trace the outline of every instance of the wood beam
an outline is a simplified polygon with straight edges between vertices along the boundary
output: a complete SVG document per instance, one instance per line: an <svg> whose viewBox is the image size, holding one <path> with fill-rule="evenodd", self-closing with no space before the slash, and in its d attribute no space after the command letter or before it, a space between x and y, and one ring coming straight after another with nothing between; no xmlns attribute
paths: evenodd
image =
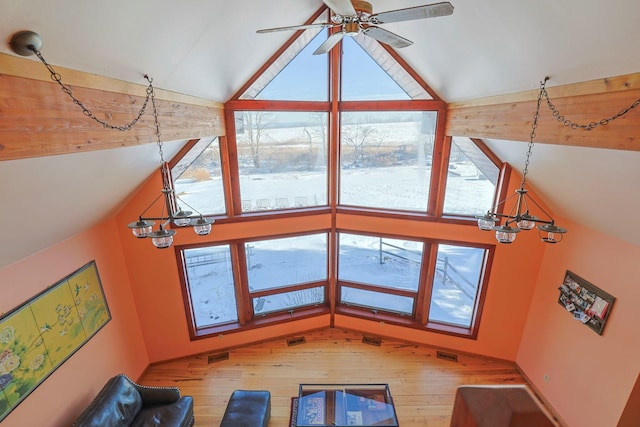
<svg viewBox="0 0 640 427"><path fill-rule="evenodd" d="M146 113L131 130L124 132L107 129L85 116L80 108L63 92L58 84L52 81L46 69L41 63L0 53L0 160L11 160L124 147L156 142L154 123L151 104L147 106ZM72 88L74 96L83 102L100 119L119 126L128 123L137 116L146 96L146 84L138 85L94 75L56 67L66 85ZM162 140L167 141L225 135L223 104L154 88Z"/></svg>
<svg viewBox="0 0 640 427"><path fill-rule="evenodd" d="M513 94L449 104L447 111L446 135L521 141L529 141L538 92L534 90ZM547 88L551 101L565 118L579 124L587 124L611 117L640 99L640 73L630 75L615 77L568 85ZM538 126L534 142L541 143L634 151L640 151L640 107L631 110L626 115L615 120L610 124L588 131L580 129L573 130L559 122L552 114L545 100L543 98Z"/></svg>

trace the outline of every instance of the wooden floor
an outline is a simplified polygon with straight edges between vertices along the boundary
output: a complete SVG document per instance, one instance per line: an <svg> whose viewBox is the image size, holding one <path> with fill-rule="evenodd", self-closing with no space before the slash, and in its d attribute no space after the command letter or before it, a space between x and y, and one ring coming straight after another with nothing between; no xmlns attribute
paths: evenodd
<svg viewBox="0 0 640 427"><path fill-rule="evenodd" d="M208 354L200 355L150 366L139 381L143 384L152 386L167 385L179 387L183 395L191 395L194 399L196 426L219 426L230 394L236 389L265 389L271 391L272 407L270 427L289 427L291 397L297 396L299 383L389 383L401 427L449 427L456 388L461 385L474 384L526 384L525 380L512 363L459 354L457 362L436 358L436 349L383 338L380 346L363 343L361 334L337 329L327 329L303 335L307 342L289 347L285 338L229 351L229 360L208 363Z"/></svg>

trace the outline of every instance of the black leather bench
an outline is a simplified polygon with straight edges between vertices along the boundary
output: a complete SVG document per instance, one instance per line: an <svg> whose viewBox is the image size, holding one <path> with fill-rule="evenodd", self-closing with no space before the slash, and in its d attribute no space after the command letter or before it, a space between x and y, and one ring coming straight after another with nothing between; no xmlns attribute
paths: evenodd
<svg viewBox="0 0 640 427"><path fill-rule="evenodd" d="M265 427L269 424L271 408L271 399L269 391L261 390L235 390L232 394L227 405L220 427Z"/></svg>

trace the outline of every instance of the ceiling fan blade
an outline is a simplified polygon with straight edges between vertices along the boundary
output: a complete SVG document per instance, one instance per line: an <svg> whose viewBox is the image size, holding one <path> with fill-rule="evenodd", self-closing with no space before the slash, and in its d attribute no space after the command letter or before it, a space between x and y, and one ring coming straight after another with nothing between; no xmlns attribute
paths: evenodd
<svg viewBox="0 0 640 427"><path fill-rule="evenodd" d="M356 15L356 11L353 6L350 0L322 0L335 14L343 16L352 16Z"/></svg>
<svg viewBox="0 0 640 427"><path fill-rule="evenodd" d="M330 23L312 23L314 24L301 25L281 27L270 28L266 29L262 29L255 31L258 33L265 33L282 31L295 30L307 29L314 28L325 28L337 25L336 24Z"/></svg>
<svg viewBox="0 0 640 427"><path fill-rule="evenodd" d="M376 24L380 24L404 21L421 19L444 16L451 15L453 12L453 6L448 2L441 2L432 4L383 12L369 16L369 22Z"/></svg>
<svg viewBox="0 0 640 427"><path fill-rule="evenodd" d="M324 41L316 50L313 54L316 55L323 54L328 52L345 36L345 32L338 32L333 34Z"/></svg>
<svg viewBox="0 0 640 427"><path fill-rule="evenodd" d="M413 42L398 35L382 28L373 26L370 26L362 30L364 34L388 45L394 48L401 48L409 46L413 44Z"/></svg>

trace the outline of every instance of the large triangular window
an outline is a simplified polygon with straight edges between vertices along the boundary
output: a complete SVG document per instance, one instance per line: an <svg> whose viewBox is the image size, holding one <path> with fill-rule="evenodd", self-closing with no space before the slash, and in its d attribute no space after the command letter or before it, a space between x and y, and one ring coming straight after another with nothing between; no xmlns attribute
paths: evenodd
<svg viewBox="0 0 640 427"><path fill-rule="evenodd" d="M361 35L353 37L344 37L342 44L341 66L342 70L341 81L341 100L346 101L432 99L428 92L396 61L386 49L372 38Z"/></svg>
<svg viewBox="0 0 640 427"><path fill-rule="evenodd" d="M242 93L238 98L244 100L249 100L312 101L327 101L329 94L328 55L312 55L316 48L327 39L327 30L310 29L305 31L288 45L278 57L273 59L261 74L254 76L254 80ZM321 15L316 21L326 19L327 13Z"/></svg>
<svg viewBox="0 0 640 427"><path fill-rule="evenodd" d="M218 304L236 305L237 320L224 318L213 327L208 317L215 309L205 297L206 303L189 302L193 312L202 307L203 325L192 319L194 337L254 325L321 313L333 313L380 319L465 336L476 335L492 248L478 240L452 241L448 229L462 223L465 228L492 204L499 170L480 141L444 136L446 104L394 50L363 34L345 36L326 54L314 55L314 51L329 38L332 30L315 28L296 31L283 47L225 104L226 134L219 144L223 181L216 191L225 197L229 235L210 242L212 248L223 243L226 264L212 255L210 265L233 265L234 294L220 289L212 271L185 272L185 296L193 293L189 283L213 287L206 295L223 292L239 299L234 303L231 298ZM195 192L195 176L205 175L207 187L216 182L215 156L208 155L207 162L193 162L182 178L185 196L206 197L204 192ZM327 22L328 15L319 11L314 22ZM200 253L187 253L183 253L199 262ZM458 271L471 273L457 277Z"/></svg>
<svg viewBox="0 0 640 427"><path fill-rule="evenodd" d="M326 30L321 32L311 39L298 55L293 58L269 83L256 94L254 99L265 100L323 101L327 101L329 92L328 87L328 63L326 55L312 55L313 51L326 39ZM250 92L244 95L249 96ZM257 87L253 87L254 92Z"/></svg>

